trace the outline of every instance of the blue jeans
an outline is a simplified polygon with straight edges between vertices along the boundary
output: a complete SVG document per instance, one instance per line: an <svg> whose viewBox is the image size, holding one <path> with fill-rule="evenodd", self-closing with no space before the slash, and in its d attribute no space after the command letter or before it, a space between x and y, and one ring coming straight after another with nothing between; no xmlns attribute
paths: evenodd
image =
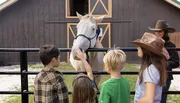
<svg viewBox="0 0 180 103"><path fill-rule="evenodd" d="M166 82L166 86L163 87L162 91L168 91L170 87L171 83L171 80L167 80ZM161 101L161 103L166 103L167 98L167 94L162 94Z"/></svg>

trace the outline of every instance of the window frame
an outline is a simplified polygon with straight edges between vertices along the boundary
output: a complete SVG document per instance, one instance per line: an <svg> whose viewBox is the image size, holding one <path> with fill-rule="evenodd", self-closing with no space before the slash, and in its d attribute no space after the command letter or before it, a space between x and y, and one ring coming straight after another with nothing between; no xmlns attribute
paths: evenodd
<svg viewBox="0 0 180 103"><path fill-rule="evenodd" d="M0 5L0 11L1 11L6 8L18 1L19 0L8 0L6 1L1 4Z"/></svg>
<svg viewBox="0 0 180 103"><path fill-rule="evenodd" d="M180 9L180 1L179 3L175 3L179 1L175 0L164 0L167 2Z"/></svg>
<svg viewBox="0 0 180 103"><path fill-rule="evenodd" d="M108 7L107 7L104 5L102 0L97 0L95 4L92 9L96 8L94 7L96 6L97 6L98 3L101 3L103 6L105 10L106 8L107 13L105 17L106 18L112 18L112 0L108 0ZM66 2L65 10L66 8L65 13L66 11L65 17L68 18L79 18L76 16L70 16L70 0L66 0L65 2ZM88 0L88 15L90 13L94 14L93 13L90 9L91 5L89 4L91 4L91 0ZM101 15L92 15L95 16L100 16L105 15L103 14Z"/></svg>

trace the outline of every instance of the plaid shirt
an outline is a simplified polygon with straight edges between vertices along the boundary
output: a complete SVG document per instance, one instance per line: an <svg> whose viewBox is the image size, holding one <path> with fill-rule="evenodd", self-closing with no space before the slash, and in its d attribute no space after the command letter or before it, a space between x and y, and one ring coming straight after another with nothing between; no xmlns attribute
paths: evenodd
<svg viewBox="0 0 180 103"><path fill-rule="evenodd" d="M62 76L63 75L59 73L59 72L54 69L51 69L47 70L42 70L36 77L34 81L34 97L35 103L66 103L70 102L68 100L68 90L66 85Z"/></svg>

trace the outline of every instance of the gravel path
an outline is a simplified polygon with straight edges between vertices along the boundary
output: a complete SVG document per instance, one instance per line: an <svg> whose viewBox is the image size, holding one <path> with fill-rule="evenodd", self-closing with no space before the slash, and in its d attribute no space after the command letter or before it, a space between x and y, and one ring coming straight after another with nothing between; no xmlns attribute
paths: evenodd
<svg viewBox="0 0 180 103"><path fill-rule="evenodd" d="M176 75L173 75L174 79L170 82L172 82L172 85L170 87L171 90L175 90L180 91L180 74ZM173 69L173 71L180 71L180 68L176 68L178 69Z"/></svg>
<svg viewBox="0 0 180 103"><path fill-rule="evenodd" d="M21 82L20 75L0 75L0 91L17 91L17 89L21 88ZM0 71L20 71L19 66L6 66L4 67L0 67ZM33 83L35 76L36 75L29 75L28 78L29 84L33 84ZM0 103L3 103L3 99L4 99L11 95L8 95L0 94Z"/></svg>

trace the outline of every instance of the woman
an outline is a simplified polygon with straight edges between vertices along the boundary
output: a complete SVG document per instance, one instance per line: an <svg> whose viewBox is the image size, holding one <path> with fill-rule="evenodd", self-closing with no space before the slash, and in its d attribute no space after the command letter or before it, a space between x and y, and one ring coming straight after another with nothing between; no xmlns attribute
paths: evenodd
<svg viewBox="0 0 180 103"><path fill-rule="evenodd" d="M162 38L165 42L165 43L164 47L167 48L176 48L175 44L173 44L170 40L168 33L172 33L175 32L175 29L168 26L168 23L164 20L158 20L156 24L155 28L149 28L150 30L155 32L155 35ZM167 62L166 69L166 71L172 71L173 68L177 68L179 65L179 58L178 54L176 50L167 50L170 56L170 58ZM173 78L172 74L168 74L168 78L167 79L166 84L163 88L163 91L166 92L168 91L171 84L171 80L173 80ZM161 103L166 103L167 95L168 94L164 94L162 95L162 99Z"/></svg>
<svg viewBox="0 0 180 103"><path fill-rule="evenodd" d="M161 38L149 33L144 33L144 34L141 39L138 39L132 42L138 46L138 55L141 59L141 65L138 79L137 79L135 95L134 102L137 103L160 103L161 100L162 88L166 83L166 69L165 71L166 64L166 60L170 59L169 58L169 55L165 48L164 47L164 40L162 39Z"/></svg>

